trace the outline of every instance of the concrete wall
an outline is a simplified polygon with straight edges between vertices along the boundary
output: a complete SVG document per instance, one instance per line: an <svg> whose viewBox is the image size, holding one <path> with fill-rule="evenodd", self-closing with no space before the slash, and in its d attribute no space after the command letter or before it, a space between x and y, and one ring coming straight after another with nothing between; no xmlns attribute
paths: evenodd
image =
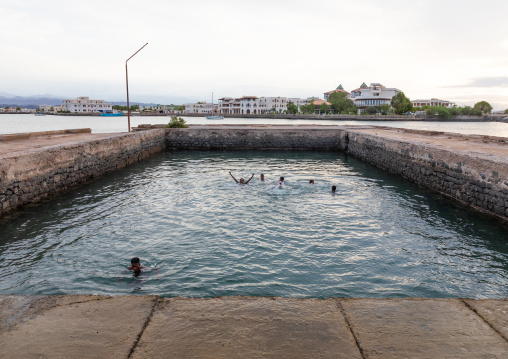
<svg viewBox="0 0 508 359"><path fill-rule="evenodd" d="M484 212L496 215L508 221L508 166L506 157L463 151L459 151L441 146L429 145L402 140L396 140L362 133L358 131L345 131L341 136L341 149L358 158L391 172L402 176L412 181L453 198ZM455 135L465 141L468 136ZM424 131L411 131L418 132L431 136L433 135Z"/></svg>
<svg viewBox="0 0 508 359"><path fill-rule="evenodd" d="M17 152L10 156L4 157L0 163L0 213L5 213L23 204L33 202L144 158L151 154L165 149L172 150L186 149L195 150L242 150L246 149L321 150L344 151L356 157L481 210L508 220L508 160L506 156L454 150L451 142L445 141L443 145L433 145L401 138L391 138L386 135L374 135L365 129L334 126L311 127L307 126L269 126L265 128L258 126L193 126L186 129L158 129L127 134L115 135L106 138L69 145L54 146L28 152ZM430 132L407 130L421 138L437 135Z"/></svg>
<svg viewBox="0 0 508 359"><path fill-rule="evenodd" d="M86 141L70 145L63 145L44 148L40 150L16 152L9 156L4 156L0 162L0 213L6 213L21 205L37 201L47 196L55 194L73 186L145 158L151 154L165 149L164 129L136 133L116 135L96 140Z"/></svg>
<svg viewBox="0 0 508 359"><path fill-rule="evenodd" d="M305 128L260 128L232 127L225 129L193 126L193 128L183 129L166 129L166 141L168 149L230 150L257 149L289 149L320 150L339 150L339 145L340 131L338 127L333 129Z"/></svg>

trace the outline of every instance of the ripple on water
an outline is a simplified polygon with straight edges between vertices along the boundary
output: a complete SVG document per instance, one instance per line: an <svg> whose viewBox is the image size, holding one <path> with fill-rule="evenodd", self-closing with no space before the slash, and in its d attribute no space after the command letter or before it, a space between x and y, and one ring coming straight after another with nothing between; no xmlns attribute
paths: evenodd
<svg viewBox="0 0 508 359"><path fill-rule="evenodd" d="M505 228L441 197L418 188L401 179L341 154L321 152L188 152L166 153L104 177L38 205L25 208L10 219L1 219L0 256L3 266L0 292L16 294L157 294L172 296L258 295L295 297L456 297L491 298L507 296L508 272L508 240ZM133 256L141 256L144 266L158 266L136 278L124 270ZM257 173L248 186L237 186L227 173L230 169L237 178ZM279 176L284 176L286 184L282 189L276 184ZM337 185L337 195L330 194L331 185ZM259 173L265 173L266 182L259 181ZM316 185L308 185L309 179L315 179Z"/></svg>

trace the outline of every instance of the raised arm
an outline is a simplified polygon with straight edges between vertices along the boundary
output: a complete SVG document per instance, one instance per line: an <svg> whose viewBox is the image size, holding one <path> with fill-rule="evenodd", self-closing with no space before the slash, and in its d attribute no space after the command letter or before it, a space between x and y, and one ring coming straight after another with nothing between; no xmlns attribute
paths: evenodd
<svg viewBox="0 0 508 359"><path fill-rule="evenodd" d="M254 176L254 172L252 175L245 183L246 185Z"/></svg>
<svg viewBox="0 0 508 359"><path fill-rule="evenodd" d="M237 184L238 182L238 181L232 174L230 170L229 173L233 179L234 179Z"/></svg>

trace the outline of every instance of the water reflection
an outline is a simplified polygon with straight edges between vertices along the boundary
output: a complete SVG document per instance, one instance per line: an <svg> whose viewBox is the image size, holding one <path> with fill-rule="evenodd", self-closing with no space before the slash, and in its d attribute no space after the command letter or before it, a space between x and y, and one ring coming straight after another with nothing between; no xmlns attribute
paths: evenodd
<svg viewBox="0 0 508 359"><path fill-rule="evenodd" d="M31 294L62 294L85 293L112 294L160 294L170 296L263 295L311 297L345 296L350 297L506 297L508 244L505 226L388 173L345 155L331 152L253 152L178 152L161 154L141 163L108 175L38 205L26 207L12 216L0 219L0 256L4 269L0 286L2 293ZM132 278L117 280L133 256L140 256L145 266L158 265L161 279L148 276L139 282ZM229 170L242 177L253 172L257 174L248 186L237 186L228 175ZM279 176L285 176L286 186L282 189L277 186ZM332 184L338 187L336 196L331 196L329 191ZM265 173L266 182L259 181L259 173ZM316 185L307 184L312 177Z"/></svg>

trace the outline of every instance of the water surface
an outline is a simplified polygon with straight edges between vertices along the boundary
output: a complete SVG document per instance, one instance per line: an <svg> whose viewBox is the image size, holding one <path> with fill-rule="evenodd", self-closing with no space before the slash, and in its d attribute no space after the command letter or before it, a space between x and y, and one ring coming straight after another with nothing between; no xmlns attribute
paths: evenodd
<svg viewBox="0 0 508 359"><path fill-rule="evenodd" d="M196 152L164 153L96 180L45 202L26 207L12 215L0 219L0 262L2 266L0 292L4 294L152 294L203 297L231 295L302 297L451 297L496 298L508 296L508 231L499 223L394 176L346 155L332 152ZM135 277L125 271L132 256L140 256L144 266L159 268ZM257 174L247 186L238 186L228 175L230 169L237 178ZM279 176L285 176L286 186L280 189L276 183ZM330 194L330 185L338 185L338 194ZM258 179L261 172L267 177L264 183ZM316 180L316 185L308 185L309 178Z"/></svg>

